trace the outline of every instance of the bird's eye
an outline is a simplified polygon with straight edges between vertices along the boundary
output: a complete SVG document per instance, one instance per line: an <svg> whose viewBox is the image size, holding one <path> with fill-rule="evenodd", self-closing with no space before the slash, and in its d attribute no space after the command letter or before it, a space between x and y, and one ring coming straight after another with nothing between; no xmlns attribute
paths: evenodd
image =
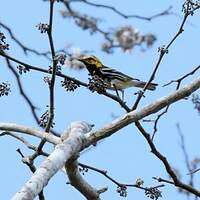
<svg viewBox="0 0 200 200"><path fill-rule="evenodd" d="M93 61L93 59L92 58L88 58L88 62L92 63Z"/></svg>

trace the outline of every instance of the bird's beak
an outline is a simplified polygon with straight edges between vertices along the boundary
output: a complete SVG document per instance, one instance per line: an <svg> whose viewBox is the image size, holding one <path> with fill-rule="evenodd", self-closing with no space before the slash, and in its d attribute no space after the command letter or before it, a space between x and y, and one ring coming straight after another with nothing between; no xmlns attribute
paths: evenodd
<svg viewBox="0 0 200 200"><path fill-rule="evenodd" d="M82 62L84 60L81 58L77 58L78 61Z"/></svg>

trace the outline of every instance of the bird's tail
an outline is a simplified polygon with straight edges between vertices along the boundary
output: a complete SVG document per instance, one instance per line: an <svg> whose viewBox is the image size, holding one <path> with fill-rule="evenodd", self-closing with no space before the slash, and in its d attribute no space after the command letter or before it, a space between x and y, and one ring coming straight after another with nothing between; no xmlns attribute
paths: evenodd
<svg viewBox="0 0 200 200"><path fill-rule="evenodd" d="M146 84L146 82L133 80L131 81L131 85L135 87L144 88L144 87ZM148 90L152 90L152 91L156 89L156 86L159 84L154 83L150 83L147 88Z"/></svg>

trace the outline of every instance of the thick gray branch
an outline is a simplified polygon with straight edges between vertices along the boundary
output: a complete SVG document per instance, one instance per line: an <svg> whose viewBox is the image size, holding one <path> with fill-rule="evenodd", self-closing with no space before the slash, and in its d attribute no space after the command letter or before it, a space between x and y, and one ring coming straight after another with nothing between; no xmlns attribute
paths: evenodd
<svg viewBox="0 0 200 200"><path fill-rule="evenodd" d="M35 198L39 193L48 183L48 182L53 175L65 165L65 164L72 156L77 154L84 145L85 139L84 135L85 133L90 131L92 127L84 122L75 122L71 124L70 129L69 137L61 143L57 145L56 145L55 149L51 154L49 157L48 156L39 168L38 168L27 183L22 187L20 191L15 194L12 199L13 200L31 200Z"/></svg>
<svg viewBox="0 0 200 200"><path fill-rule="evenodd" d="M98 190L95 189L84 180L81 175L78 168L78 163L76 159L71 159L66 163L65 168L67 172L68 177L70 181L70 184L73 186L84 195L87 199L88 200L100 200L99 195L99 194Z"/></svg>
<svg viewBox="0 0 200 200"><path fill-rule="evenodd" d="M37 130L28 128L14 124L0 124L0 130L14 131L18 132L22 132L26 133L40 137L45 134L45 137L51 142L56 144L60 141L64 140L62 143L57 145L54 151L45 161L38 170L34 173L32 177L24 186L21 191L14 196L12 200L25 199L33 199L42 189L48 182L51 177L60 169L62 168L67 161L75 155L81 150L94 143L100 140L109 136L117 131L122 128L133 122L135 122L149 115L157 112L163 108L184 98L188 96L195 91L200 88L200 77L194 81L190 84L176 91L171 94L161 98L146 106L139 110L132 111L117 119L97 131L93 131L88 133L90 126L85 123L81 124L81 122L72 124L70 129L65 134L66 137L60 139L50 134L51 138L48 138L48 135ZM83 133L87 133L85 136ZM21 198L26 197L28 198Z"/></svg>
<svg viewBox="0 0 200 200"><path fill-rule="evenodd" d="M104 138L109 137L109 136L117 131L133 122L135 122L151 114L155 113L159 111L163 108L184 98L188 96L200 88L200 77L196 79L196 80L180 89L174 92L151 103L139 110L135 110L128 113L118 118L102 128L96 131L93 131L87 134L86 135L87 139L87 143L86 146L89 146ZM7 131L11 131L20 132L32 135L38 137L44 137L45 133L36 129L23 126L15 124L5 123L0 123L0 130ZM50 143L57 144L60 142L60 138L57 137L51 134L47 134L46 138Z"/></svg>
<svg viewBox="0 0 200 200"><path fill-rule="evenodd" d="M141 109L132 111L118 118L102 128L96 131L93 131L87 134L86 133L87 142L87 146L89 146L104 138L108 137L117 131L130 124L131 123L135 122L151 114L155 113L159 111L163 108L184 98L190 95L195 91L200 88L200 77L191 83L178 90L149 104L145 106Z"/></svg>
<svg viewBox="0 0 200 200"><path fill-rule="evenodd" d="M24 126L12 123L0 123L0 130L5 131L10 131L24 133L30 135L35 136L39 138L44 138L49 142L53 144L57 144L61 141L60 138L50 133L47 133L31 127L31 128Z"/></svg>

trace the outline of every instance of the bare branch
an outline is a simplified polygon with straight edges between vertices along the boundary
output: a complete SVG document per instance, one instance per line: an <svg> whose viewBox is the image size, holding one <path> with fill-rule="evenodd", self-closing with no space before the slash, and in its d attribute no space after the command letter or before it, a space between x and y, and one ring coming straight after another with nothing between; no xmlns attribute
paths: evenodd
<svg viewBox="0 0 200 200"><path fill-rule="evenodd" d="M69 131L69 137L61 143L56 146L54 151L51 154L42 164L35 172L27 183L22 187L20 191L15 194L12 198L12 200L30 199L28 200L30 200L35 198L39 193L47 184L50 179L57 171L61 169L70 158L78 153L84 145L85 138L84 135L87 132L91 130L91 126L84 122L75 122L73 123L72 123L67 131Z"/></svg>
<svg viewBox="0 0 200 200"><path fill-rule="evenodd" d="M28 64L17 59L6 54L1 51L0 50L0 55L6 58L7 58L12 61L19 64L24 66L28 68L29 69L45 73L50 74L52 73L50 72L48 72L50 71L43 68L38 67ZM74 81L76 83L85 87L87 87L87 84L80 81L76 79L69 76L65 75L61 73L57 73L56 75L60 77L68 79Z"/></svg>
<svg viewBox="0 0 200 200"><path fill-rule="evenodd" d="M113 53L113 49L116 48L120 48L124 51L129 51L133 49L134 47L139 46L144 50L142 46L142 44L144 44L149 48L152 46L156 39L155 35L150 33L146 34L143 34L139 33L137 29L130 25L122 26L122 27L106 31L101 28L98 24L100 20L99 18L95 18L90 16L87 14L83 14L76 11L71 7L70 1L64 1L64 4L66 8L66 11L61 11L63 17L70 17L74 19L75 19L75 23L81 28L84 30L89 30L91 34L96 33L100 33L104 37L106 41L102 44L102 50L106 52L107 53Z"/></svg>
<svg viewBox="0 0 200 200"><path fill-rule="evenodd" d="M156 112L165 107L189 95L200 87L200 77L194 81L189 85L182 88L173 93L154 102L146 106L139 110L132 111L129 113L115 120L110 124L97 131L91 132L85 135L84 143L80 142L83 140L77 140L77 137L75 142L79 141L79 143L74 146L70 152L68 159L79 151L96 142L99 140L109 136L115 132L133 122L137 124L139 129L140 129L147 140L154 153L163 163L165 165L166 169L173 179L176 185L188 191L189 191L198 196L200 196L200 192L190 186L184 184L178 180L175 174L171 169L170 166L165 157L162 156L157 150L152 142L151 138L146 133L141 126L138 125L138 120L139 120L146 116ZM11 131L30 132L36 134L33 129L30 130L26 128L17 126L13 125L11 128L8 124L0 124L0 130L5 130L10 131L10 127ZM70 148L73 143L71 140L69 145L68 143L68 148ZM45 135L50 138L50 133ZM50 176L42 176L45 177L49 177L53 175L52 172ZM66 141L69 142L68 138ZM48 179L44 181L48 181ZM41 132L38 133L41 134ZM67 156L67 154L64 155ZM74 129L69 129L72 130ZM35 181L30 181L33 182Z"/></svg>
<svg viewBox="0 0 200 200"><path fill-rule="evenodd" d="M17 149L17 152L21 155L22 159L22 162L26 164L28 166L32 173L33 173L37 170L36 169L35 165L31 162L30 163L29 159L26 159L22 153L20 149ZM39 200L45 200L44 194L42 189L41 192L38 194Z"/></svg>
<svg viewBox="0 0 200 200"><path fill-rule="evenodd" d="M121 183L116 180L110 176L108 174L106 170L97 169L97 168L89 166L90 165L81 164L83 163L78 163L79 167L80 165L83 169L87 168L85 169L89 169L101 174L104 176L120 188L123 188L124 192L127 188L128 187L132 187L140 189L145 191L149 191L151 190L147 187L143 187L142 185L144 185L139 183L138 185L137 180L135 184L131 184ZM164 187L163 183L162 185L159 185L154 187L150 187L151 189L153 188ZM123 196L122 194L121 196Z"/></svg>
<svg viewBox="0 0 200 200"><path fill-rule="evenodd" d="M0 137L3 136L7 135L12 137L18 140L24 144L30 149L36 151L37 149L37 147L33 145L26 140L22 137L15 133L10 132L6 131L5 131L1 133L0 132ZM49 156L49 154L45 152L43 152L42 150L41 155L45 156Z"/></svg>
<svg viewBox="0 0 200 200"><path fill-rule="evenodd" d="M181 144L180 145L184 156L185 162L185 166L186 164L187 169L189 172L193 172L194 171L190 163L190 161L188 153L186 149L185 143L185 139L181 129L180 126L180 125L178 122L176 126L177 128L177 130L181 140ZM190 173L188 174L189 176L189 185L194 186L194 173Z"/></svg>
<svg viewBox="0 0 200 200"><path fill-rule="evenodd" d="M61 142L60 138L50 133L49 134L47 133L34 128L30 128L25 126L20 125L11 123L0 123L0 130L5 131L11 131L16 132L23 133L40 138L43 139L41 138L45 137L47 141L53 144L57 144Z"/></svg>
<svg viewBox="0 0 200 200"><path fill-rule="evenodd" d="M143 107L142 109L138 110L132 111L118 118L109 124L100 129L101 130L91 132L87 134L88 144L88 146L95 143L99 140L108 137L114 133L115 132L128 125L132 123L140 120L145 117L149 115L157 112L163 108L184 98L190 95L198 89L200 88L200 78L198 78L190 84L176 91L149 104Z"/></svg>
<svg viewBox="0 0 200 200"><path fill-rule="evenodd" d="M82 2L91 6L103 8L110 10L122 17L126 19L129 18L134 18L142 20L150 21L161 16L164 16L169 15L174 13L170 12L172 8L172 6L170 6L165 10L159 13L153 15L149 17L146 17L138 15L127 15L123 13L114 7L102 4L99 4L91 2L87 0L71 0L73 1L69 1L69 3L78 2Z"/></svg>
<svg viewBox="0 0 200 200"><path fill-rule="evenodd" d="M159 182L163 182L174 185L174 182L172 181L167 180L160 177L153 177L153 179L157 180Z"/></svg>
<svg viewBox="0 0 200 200"><path fill-rule="evenodd" d="M151 151L163 164L164 165L167 172L169 174L173 181L175 186L183 189L191 193L196 195L196 196L200 197L200 191L189 185L181 182L178 178L176 174L169 163L166 157L161 154L156 147L152 141L150 136L141 125L138 121L134 123L136 124L136 126L139 130L142 135L143 135L146 140L148 144L151 149Z"/></svg>
<svg viewBox="0 0 200 200"><path fill-rule="evenodd" d="M164 110L164 111L159 114L156 119L154 123L154 130L152 136L152 142L154 138L157 131L157 126L159 121L164 114L166 114L169 108L169 106L167 106Z"/></svg>
<svg viewBox="0 0 200 200"><path fill-rule="evenodd" d="M52 33L53 15L54 4L54 0L50 0L49 20L48 29L47 34L48 32L48 36L51 52L53 64L53 67L52 74L49 87L49 94L50 92L49 101L49 105L48 118L47 123L45 128L45 132L49 132L53 122L54 116L54 88L56 76L57 62L55 59L55 52L53 40ZM42 149L46 142L46 139L44 138L43 137L39 144L37 150L29 159L33 161L37 156L39 156Z"/></svg>
<svg viewBox="0 0 200 200"><path fill-rule="evenodd" d="M93 131L87 134L86 133L87 138L87 142L86 146L92 145L92 144L97 142L97 141L110 136L112 134L124 127L145 117L149 115L157 112L163 108L184 98L188 96L198 89L200 88L200 78L198 78L190 84L172 93L167 96L161 98L143 107L142 109L138 110L132 111L116 119L109 124L100 129L96 131ZM60 142L60 138L57 137L51 134L48 135L48 134L33 128L29 128L24 126L22 126L15 124L4 123L0 123L0 130L5 131L10 131L26 133L41 138L45 136L46 138L50 143L57 144Z"/></svg>
<svg viewBox="0 0 200 200"><path fill-rule="evenodd" d="M190 5L191 2L186 2L184 13L184 16L181 24L177 32L165 48L165 44L163 47L159 48L160 54L158 60L154 69L151 75L149 80L146 84L141 92L139 93L137 98L132 108L132 110L135 110L137 107L140 101L143 96L149 85L154 79L158 69L164 56L164 55L168 53L169 49L171 46L179 36L183 33L184 29L183 29L187 19L192 13ZM200 6L196 6L193 10L193 12L198 9L199 9Z"/></svg>
<svg viewBox="0 0 200 200"><path fill-rule="evenodd" d="M200 65L196 67L192 70L192 71L188 73L176 80L173 80L168 83L163 86L165 86L169 85L174 82L177 82L176 90L178 90L180 87L182 81L189 76L194 74L200 67ZM158 115L155 121L154 126L154 131L152 137L152 141L154 138L155 134L157 131L157 126L159 121L162 116L168 112L169 106L167 106L163 112Z"/></svg>
<svg viewBox="0 0 200 200"><path fill-rule="evenodd" d="M7 57L6 59L7 65L8 67L11 71L15 77L20 93L25 100L29 106L31 111L34 118L38 125L39 121L39 120L36 113L36 107L32 102L25 92L23 88L19 74L18 74L12 65L9 59Z"/></svg>
<svg viewBox="0 0 200 200"><path fill-rule="evenodd" d="M190 163L189 158L189 156L186 150L185 143L185 141L184 136L181 130L180 125L179 123L176 124L177 130L181 140L181 144L180 144L182 151L184 155L186 166L188 171L191 171Z"/></svg>
<svg viewBox="0 0 200 200"><path fill-rule="evenodd" d="M200 168L199 168L197 169L196 169L188 173L187 175L190 175L195 173L199 171L200 171Z"/></svg>
<svg viewBox="0 0 200 200"><path fill-rule="evenodd" d="M182 81L189 76L194 74L195 72L199 70L200 66L200 65L196 67L190 72L189 72L181 77L175 80L170 81L170 82L163 85L163 87L167 86L173 83L177 82L177 86L176 89L179 89L180 86Z"/></svg>
<svg viewBox="0 0 200 200"><path fill-rule="evenodd" d="M70 184L73 186L85 196L87 200L100 200L98 190L94 188L84 180L80 174L78 167L78 163L77 160L72 158L66 163L65 168L67 172L68 177L70 181Z"/></svg>
<svg viewBox="0 0 200 200"><path fill-rule="evenodd" d="M102 91L98 94L101 94L107 97L108 97L113 100L119 103L119 105L123 108L125 108L123 109L127 111L125 112L130 112L130 109L126 104L121 98L118 97L120 96L117 96L107 92L108 91Z"/></svg>
<svg viewBox="0 0 200 200"><path fill-rule="evenodd" d="M41 72L50 74L49 70L46 70L42 68L31 65L28 64L18 60L0 51L0 55L10 60L26 67L29 69ZM117 96L112 94L105 91L100 94L103 94L105 96L106 96L114 100L120 104L122 108L123 107L128 113L130 110L126 104ZM77 79L73 78L61 73L60 73L55 74L59 77L66 79L68 79L74 82L79 85L84 86L82 87L86 87L89 85L85 83L80 81Z"/></svg>
<svg viewBox="0 0 200 200"><path fill-rule="evenodd" d="M49 132L50 129L53 121L54 115L54 88L56 76L57 61L55 59L55 52L53 38L52 33L53 15L54 4L54 0L50 0L50 8L49 21L49 25L47 33L48 33L48 37L51 51L53 63L53 67L51 80L49 88L50 95L49 106L49 116L47 124L44 131ZM44 144L42 146L42 141L41 144L39 146L40 148L38 149L42 149L42 148Z"/></svg>
<svg viewBox="0 0 200 200"><path fill-rule="evenodd" d="M47 57L45 58L49 59L48 55L49 53L47 52L41 53L36 50L32 49L25 45L15 36L10 27L9 27L0 21L0 27L2 27L7 30L10 36L22 49L25 55L27 55L27 52L30 52L35 54L35 55Z"/></svg>

